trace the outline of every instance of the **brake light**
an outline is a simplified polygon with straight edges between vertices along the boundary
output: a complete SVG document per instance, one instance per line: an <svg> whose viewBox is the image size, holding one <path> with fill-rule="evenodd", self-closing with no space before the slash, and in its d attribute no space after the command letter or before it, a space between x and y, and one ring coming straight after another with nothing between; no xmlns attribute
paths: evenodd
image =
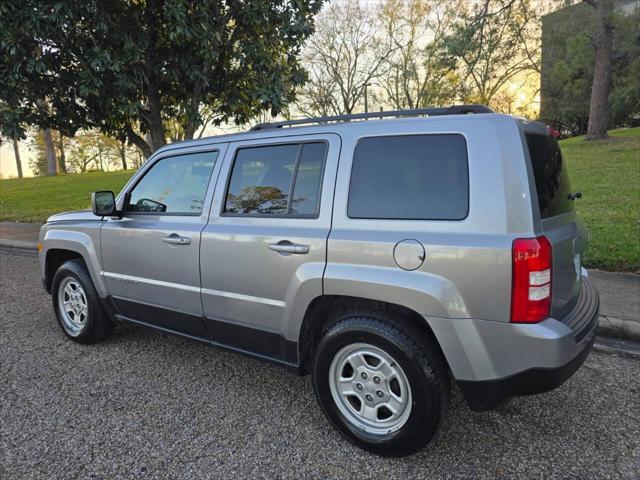
<svg viewBox="0 0 640 480"><path fill-rule="evenodd" d="M554 138L558 139L560 137L560 133L558 130L551 126L547 126L547 130L549 135Z"/></svg>
<svg viewBox="0 0 640 480"><path fill-rule="evenodd" d="M512 276L511 322L518 323L536 323L549 317L551 304L552 256L552 247L548 239L544 235L534 238L514 239L512 249Z"/></svg>

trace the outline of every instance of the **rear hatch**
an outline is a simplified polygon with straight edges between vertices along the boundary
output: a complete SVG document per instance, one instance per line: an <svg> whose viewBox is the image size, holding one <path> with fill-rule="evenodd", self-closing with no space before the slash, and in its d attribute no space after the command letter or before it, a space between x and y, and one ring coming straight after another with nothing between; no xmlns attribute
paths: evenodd
<svg viewBox="0 0 640 480"><path fill-rule="evenodd" d="M581 288L581 261L588 242L586 228L576 215L569 176L559 145L556 139L548 134L525 132L525 136L534 175L542 230L552 245L553 259L551 316L558 319L565 317L576 304Z"/></svg>

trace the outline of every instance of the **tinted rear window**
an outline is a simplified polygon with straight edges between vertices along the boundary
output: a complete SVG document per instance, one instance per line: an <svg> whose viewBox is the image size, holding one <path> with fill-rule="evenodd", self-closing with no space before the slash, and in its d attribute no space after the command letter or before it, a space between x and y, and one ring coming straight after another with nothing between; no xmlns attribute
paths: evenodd
<svg viewBox="0 0 640 480"><path fill-rule="evenodd" d="M430 134L395 136L372 137L360 140L355 148L349 193L348 214L351 218L429 220L461 220L467 216L469 200L468 169L466 142L463 136L458 134Z"/></svg>
<svg viewBox="0 0 640 480"><path fill-rule="evenodd" d="M533 134L526 134L526 139L533 167L540 214L543 219L559 215L571 211L574 203L567 197L571 192L571 188L567 169L564 163L559 145L556 139L547 135Z"/></svg>

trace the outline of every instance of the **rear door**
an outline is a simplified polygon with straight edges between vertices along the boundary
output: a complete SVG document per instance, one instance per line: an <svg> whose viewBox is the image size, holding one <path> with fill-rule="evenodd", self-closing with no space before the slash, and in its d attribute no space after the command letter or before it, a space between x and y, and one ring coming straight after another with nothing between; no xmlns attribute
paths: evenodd
<svg viewBox="0 0 640 480"><path fill-rule="evenodd" d="M296 338L287 338L288 319L297 316L294 306L302 295L309 301L322 294L322 276L326 260L326 245L331 223L332 197L340 145L338 135L324 134L243 141L230 144L218 183L209 222L202 233L201 256L202 301L209 334L214 342L290 363L297 362Z"/></svg>
<svg viewBox="0 0 640 480"><path fill-rule="evenodd" d="M533 171L542 228L543 232L552 244L553 252L552 305L551 314L557 318L562 318L572 309L576 302L581 288L581 260L587 245L587 232L584 224L576 215L568 171L557 140L548 134L527 132L525 136Z"/></svg>

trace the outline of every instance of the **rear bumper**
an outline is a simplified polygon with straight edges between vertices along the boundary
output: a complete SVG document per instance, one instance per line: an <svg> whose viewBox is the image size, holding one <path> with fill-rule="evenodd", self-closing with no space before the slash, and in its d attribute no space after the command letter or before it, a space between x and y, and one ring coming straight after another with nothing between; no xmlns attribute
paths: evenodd
<svg viewBox="0 0 640 480"><path fill-rule="evenodd" d="M517 396L531 395L550 391L560 386L574 374L584 362L591 351L595 337L593 336L579 354L566 364L560 367L548 369L542 368L534 368L503 379L476 382L472 381L459 381L458 384L470 408L475 411L492 410L498 407L508 399Z"/></svg>
<svg viewBox="0 0 640 480"><path fill-rule="evenodd" d="M466 321L462 320L450 321L449 341L442 345L445 356L468 404L474 410L492 410L511 397L546 392L559 386L572 376L585 360L590 352L597 332L599 308L599 295L587 278L583 277L581 291L576 305L563 319L550 318L537 324L516 324L475 320Z"/></svg>

